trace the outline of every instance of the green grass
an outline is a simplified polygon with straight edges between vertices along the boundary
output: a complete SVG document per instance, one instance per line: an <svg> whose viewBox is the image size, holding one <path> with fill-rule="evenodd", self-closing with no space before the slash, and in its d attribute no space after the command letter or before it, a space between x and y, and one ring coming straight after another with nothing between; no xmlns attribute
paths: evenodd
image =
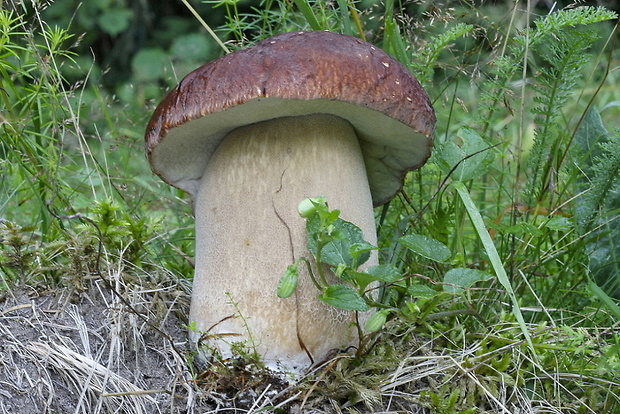
<svg viewBox="0 0 620 414"><path fill-rule="evenodd" d="M373 336L367 357L357 361L339 360L301 384L301 407L310 400L381 407L381 397L391 396L413 401L432 413L485 412L513 412L514 407L535 407L569 413L620 411L620 371L618 229L620 159L615 150L620 141L616 15L603 9L573 6L548 15L548 10L527 10L527 3L471 6L465 3L431 5L369 2L330 2L301 0L293 2L262 1L259 6L241 7L235 2L209 2L225 11L226 20L213 31L232 49L246 47L270 35L291 30L331 30L365 38L396 57L416 74L430 95L438 116L435 150L431 159L421 170L408 174L403 191L387 206L376 210L381 263L395 265L419 294L390 299L403 311L387 321L384 331ZM178 77L169 71L131 80L111 89L99 87L96 64L71 52L76 36L43 20L39 14L16 7L0 11L0 291L6 295L27 284L41 290L72 287L87 274L102 274L111 266L190 279L192 274L193 222L189 198L153 177L143 156L142 133L154 106ZM400 237L413 234L430 237L449 248L449 259L441 261L423 257L402 245ZM475 269L493 277L449 294L447 272L461 268ZM85 74L80 84L68 81L78 67Z"/></svg>

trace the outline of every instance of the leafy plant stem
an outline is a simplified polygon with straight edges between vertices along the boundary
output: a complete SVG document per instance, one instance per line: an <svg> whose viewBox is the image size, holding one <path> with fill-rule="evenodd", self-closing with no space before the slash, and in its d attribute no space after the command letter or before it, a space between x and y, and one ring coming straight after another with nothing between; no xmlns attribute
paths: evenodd
<svg viewBox="0 0 620 414"><path fill-rule="evenodd" d="M328 286L328 284L322 264L322 250L326 243L321 240L318 240L317 244L316 265L320 280L320 284L315 280L313 276L312 277L314 284L322 290L321 286Z"/></svg>
<svg viewBox="0 0 620 414"><path fill-rule="evenodd" d="M310 263L308 259L304 257L302 257L297 261L303 261L306 267L311 280L315 286L318 290L323 291L327 285L325 282L322 286L317 280L315 276ZM322 276L322 271L318 273ZM321 267L317 265L317 269Z"/></svg>

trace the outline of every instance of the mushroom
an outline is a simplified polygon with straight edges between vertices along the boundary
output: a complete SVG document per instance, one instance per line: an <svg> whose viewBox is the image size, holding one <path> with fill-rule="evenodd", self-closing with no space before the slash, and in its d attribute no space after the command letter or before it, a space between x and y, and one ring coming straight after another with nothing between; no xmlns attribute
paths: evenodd
<svg viewBox="0 0 620 414"><path fill-rule="evenodd" d="M426 93L405 67L378 48L355 37L320 31L299 31L274 36L246 49L237 51L205 64L185 77L158 105L146 129L146 151L152 170L166 182L193 195L196 221L196 265L189 319L197 329L189 334L194 345L202 337L208 346L229 357L232 343L241 342L259 353L268 366L296 373L325 358L331 351L352 345L357 338L354 312L333 309L316 298L318 291L302 273L294 298L278 299L276 289L280 276L288 264L302 256L307 256L305 227L295 208L303 198L324 195L332 208L341 209L343 218L358 225L370 243L377 242L373 207L386 203L401 189L406 172L424 164L430 155L436 117ZM368 264L377 263L374 256Z"/></svg>

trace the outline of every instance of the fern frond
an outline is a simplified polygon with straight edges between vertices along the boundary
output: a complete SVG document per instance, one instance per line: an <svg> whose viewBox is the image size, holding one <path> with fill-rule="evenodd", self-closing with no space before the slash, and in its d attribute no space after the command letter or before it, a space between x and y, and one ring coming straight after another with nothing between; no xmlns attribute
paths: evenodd
<svg viewBox="0 0 620 414"><path fill-rule="evenodd" d="M584 6L575 8L567 9L556 12L539 19L535 22L536 30L533 41L543 40L548 35L554 33L563 28L570 26L586 25L603 21L615 19L618 17L616 13L603 7L598 7Z"/></svg>
<svg viewBox="0 0 620 414"><path fill-rule="evenodd" d="M512 83L518 74L522 72L527 53L532 51L540 44L551 39L565 28L572 28L576 26L585 25L617 18L617 14L602 7L593 7L585 6L572 9L562 10L540 18L535 21L534 27L527 36L525 33L514 36L513 41L507 48L508 52L494 59L492 66L493 69L483 90L489 90L481 98L480 112L482 116L479 121L482 126L484 136L492 121L497 110L506 105L505 98L513 95Z"/></svg>
<svg viewBox="0 0 620 414"><path fill-rule="evenodd" d="M581 156L575 159L579 164L583 173L582 186L587 186L588 191L581 197L577 214L578 222L583 233L590 231L601 221L600 217L606 215L608 211L620 210L620 151L620 130L611 136L604 127L598 111L594 106L586 114L576 136L576 145L578 149L574 150Z"/></svg>
<svg viewBox="0 0 620 414"><path fill-rule="evenodd" d="M427 85L432 81L433 70L438 59L442 51L457 39L471 33L474 28L474 25L459 23L438 36L431 41L418 53L414 53L413 58L413 67L416 77L423 86Z"/></svg>
<svg viewBox="0 0 620 414"><path fill-rule="evenodd" d="M536 94L534 101L536 105L530 111L537 116L536 120L538 127L535 131L535 140L528 161L527 166L529 173L528 187L529 204L538 205L553 188L558 172L563 168L564 155L571 138L571 134L567 132L567 126L562 124L558 120L562 114L562 110L568 99L574 92L578 79L589 59L588 50L599 37L591 30L563 29L548 36L547 42L541 42L535 51L539 53L543 66L539 70L532 87Z"/></svg>
<svg viewBox="0 0 620 414"><path fill-rule="evenodd" d="M584 248L588 256L588 269L592 278L607 294L620 299L620 245L618 241L620 237L620 162L620 129L612 136L606 130L596 107L591 107L584 117L575 134L574 142L570 149L571 158L581 172L581 176L578 180L578 190L585 192L576 201L575 215L579 230L586 241Z"/></svg>
<svg viewBox="0 0 620 414"><path fill-rule="evenodd" d="M601 144L601 155L595 159L591 189L584 197L582 204L589 215L582 218L582 229L587 231L592 241L585 246L589 257L588 267L592 278L607 294L620 300L620 245L618 241L620 237L620 154L618 150L620 146L620 130L607 141Z"/></svg>

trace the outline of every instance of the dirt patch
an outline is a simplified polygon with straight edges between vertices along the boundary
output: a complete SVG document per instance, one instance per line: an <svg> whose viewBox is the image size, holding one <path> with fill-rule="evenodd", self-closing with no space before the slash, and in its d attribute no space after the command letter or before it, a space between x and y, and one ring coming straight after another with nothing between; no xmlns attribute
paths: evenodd
<svg viewBox="0 0 620 414"><path fill-rule="evenodd" d="M110 272L105 280L100 276L91 276L76 286L44 291L29 286L6 292L0 298L0 413L38 414L57 413L149 413L318 413L375 412L363 404L346 404L353 394L350 388L365 389L352 383L350 374L340 373L333 362L326 371L315 371L297 386L289 385L280 378L242 360L232 360L225 370L201 370L195 367L184 327L189 306L189 281L159 276ZM395 407L394 396L373 396L380 405ZM407 403L411 410L399 412L421 412L417 406ZM381 397L389 399L384 405L380 403Z"/></svg>
<svg viewBox="0 0 620 414"><path fill-rule="evenodd" d="M186 413L195 407L196 393L190 383L192 377L186 361L187 343L178 314L185 305L179 302L164 314L155 308L174 295L172 290L143 291L140 286L123 290L124 301L110 291L100 279L94 278L87 289L63 289L45 292L25 288L5 294L0 306L0 413L105 413L109 412L132 413ZM115 283L122 284L118 277Z"/></svg>
<svg viewBox="0 0 620 414"><path fill-rule="evenodd" d="M198 373L192 363L192 353L188 347L183 315L187 315L187 292L177 286L170 286L168 290L126 285L117 280L123 299L109 289L106 284L94 277L86 290L64 289L40 292L33 288L24 288L5 294L0 303L0 413L39 414L44 413L207 413L224 412L228 413L269 412L299 412L293 400L300 395L276 377L235 360L225 374L207 371ZM302 412L334 412L327 410L306 410ZM279 406L276 410L267 409Z"/></svg>

